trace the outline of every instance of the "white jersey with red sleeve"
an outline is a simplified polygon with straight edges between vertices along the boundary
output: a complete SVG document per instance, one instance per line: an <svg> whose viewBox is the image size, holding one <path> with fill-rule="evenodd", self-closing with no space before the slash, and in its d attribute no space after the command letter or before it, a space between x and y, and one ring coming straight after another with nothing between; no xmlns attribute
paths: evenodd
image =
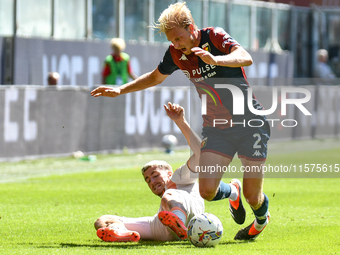
<svg viewBox="0 0 340 255"><path fill-rule="evenodd" d="M198 173L195 173L191 171L186 163L179 167L173 174L170 181L166 186L166 190L169 189L177 189L186 191L190 194L198 194L199 196L199 188L197 180L198 178Z"/></svg>

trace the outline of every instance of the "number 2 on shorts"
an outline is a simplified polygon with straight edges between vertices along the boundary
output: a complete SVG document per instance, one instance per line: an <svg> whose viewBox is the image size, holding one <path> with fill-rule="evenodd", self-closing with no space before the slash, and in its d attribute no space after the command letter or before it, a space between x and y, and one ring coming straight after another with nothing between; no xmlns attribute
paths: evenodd
<svg viewBox="0 0 340 255"><path fill-rule="evenodd" d="M253 147L255 149L260 149L261 148L261 144L260 146L259 144L261 140L261 137L259 133L255 133L254 132L253 137L257 138L257 139L254 144Z"/></svg>

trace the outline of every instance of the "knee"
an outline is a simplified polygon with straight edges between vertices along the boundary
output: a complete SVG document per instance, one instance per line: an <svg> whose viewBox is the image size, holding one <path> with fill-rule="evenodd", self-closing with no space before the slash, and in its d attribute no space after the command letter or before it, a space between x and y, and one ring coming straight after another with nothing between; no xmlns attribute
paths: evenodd
<svg viewBox="0 0 340 255"><path fill-rule="evenodd" d="M164 210L169 211L170 211L171 207L172 207L171 204L176 201L173 200L176 200L174 196L171 193L167 192L165 193L164 194L161 199L161 205Z"/></svg>
<svg viewBox="0 0 340 255"><path fill-rule="evenodd" d="M216 190L206 189L208 188L202 188L201 185L199 191L202 198L208 201L212 201L213 199L216 195Z"/></svg>
<svg viewBox="0 0 340 255"><path fill-rule="evenodd" d="M162 197L161 200L162 202L167 203L171 200L173 199L173 195L169 192L165 192Z"/></svg>
<svg viewBox="0 0 340 255"><path fill-rule="evenodd" d="M262 193L257 194L244 191L243 194L248 204L255 210L256 210L260 207L263 202L264 198Z"/></svg>
<svg viewBox="0 0 340 255"><path fill-rule="evenodd" d="M183 204L184 201L180 195L181 194L169 192L165 192L161 200L161 205L163 209L163 210L168 211L175 207L180 207L178 208L184 209Z"/></svg>
<svg viewBox="0 0 340 255"><path fill-rule="evenodd" d="M171 194L165 193L164 194L161 199L161 205L165 210L169 210L167 209L168 207L169 202L171 199Z"/></svg>

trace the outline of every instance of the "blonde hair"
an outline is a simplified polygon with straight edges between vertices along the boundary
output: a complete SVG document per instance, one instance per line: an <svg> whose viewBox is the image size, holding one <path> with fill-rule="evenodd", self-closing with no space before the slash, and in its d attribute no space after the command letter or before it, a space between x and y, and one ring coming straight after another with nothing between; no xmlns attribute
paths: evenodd
<svg viewBox="0 0 340 255"><path fill-rule="evenodd" d="M115 50L113 49L118 49L119 51L123 51L126 47L125 41L123 39L119 38L113 38L112 40L111 38L110 44L112 49Z"/></svg>
<svg viewBox="0 0 340 255"><path fill-rule="evenodd" d="M162 12L158 20L158 23L156 23L151 27L160 31L161 32L166 33L172 29L176 26L186 29L190 24L194 25L194 28L197 29L197 27L194 22L194 20L189 9L186 4L186 2L178 2L174 4L172 4L166 9Z"/></svg>
<svg viewBox="0 0 340 255"><path fill-rule="evenodd" d="M173 172L172 171L172 167L165 161L157 160L155 160L151 161L145 164L141 170L143 176L145 172L146 171L151 167L157 166L158 167L165 170Z"/></svg>

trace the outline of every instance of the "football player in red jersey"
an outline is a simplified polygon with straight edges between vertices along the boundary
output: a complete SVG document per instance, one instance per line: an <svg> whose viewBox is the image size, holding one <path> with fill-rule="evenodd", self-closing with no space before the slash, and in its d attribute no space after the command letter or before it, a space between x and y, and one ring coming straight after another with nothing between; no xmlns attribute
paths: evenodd
<svg viewBox="0 0 340 255"><path fill-rule="evenodd" d="M206 169L212 166L228 167L237 151L244 170L255 169L257 171L244 171L243 178L243 195L254 212L255 220L248 226L237 233L234 239L239 240L246 240L255 239L262 231L269 221L268 198L263 192L263 176L262 168L267 156L267 144L270 134L269 126L264 115L256 115L246 107L242 115L234 113L234 100L238 100L242 97L243 102L247 102L248 84L243 67L252 65L252 59L249 53L223 29L210 27L198 29L185 2L173 4L162 12L155 27L165 34L171 43L162 60L156 69L143 75L131 82L116 88L102 86L95 89L91 92L92 96L97 97L101 96L116 97L120 95L145 89L162 83L170 74L179 69L193 82L200 97L205 98L207 107L206 114L202 116L204 121L202 133L203 139L200 157L200 169ZM221 180L224 173L216 171L215 172L199 171L199 190L202 197L209 201L221 200L229 197L229 207L232 216L236 223L241 224L245 222L246 212L241 199L241 182L234 179L228 185ZM226 84L231 84L237 92L241 92L236 98L232 92L233 91L216 86L221 83ZM263 110L262 106L252 94L252 107L257 110ZM225 122L216 126L214 120L221 119L222 115ZM255 120L251 126L245 124Z"/></svg>

